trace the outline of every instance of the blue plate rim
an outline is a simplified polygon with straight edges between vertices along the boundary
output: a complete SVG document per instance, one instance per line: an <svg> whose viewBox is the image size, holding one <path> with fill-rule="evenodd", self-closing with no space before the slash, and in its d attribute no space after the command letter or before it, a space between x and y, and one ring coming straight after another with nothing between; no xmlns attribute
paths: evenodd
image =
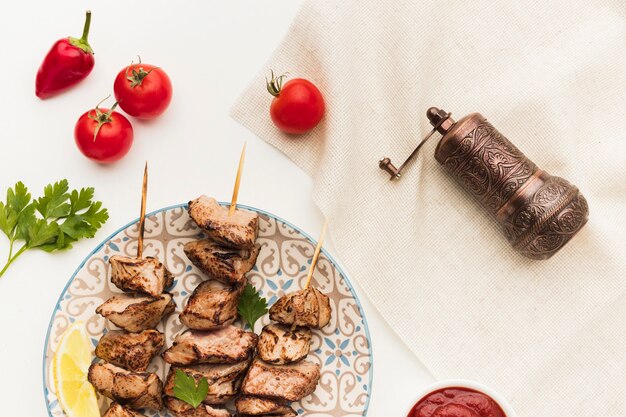
<svg viewBox="0 0 626 417"><path fill-rule="evenodd" d="M66 292L78 273L89 259L114 237L121 232L138 222L139 218L129 222L112 233L93 249L83 260L76 269L64 287L55 305L50 318L43 349L42 368L42 381L45 401L47 410L49 417L54 417L50 408L51 404L48 399L48 389L46 383L46 355L51 331L56 311L58 310ZM373 367L374 357L372 343L367 319L359 298L349 278L344 272L340 265L330 254L326 249L322 248L322 252L337 269L344 278L355 300L360 313L363 318L365 332L368 342L368 349L370 357L370 364L368 373L369 379L367 394L367 398L362 416L367 416L372 393L373 377ZM317 240L292 223L274 214L261 209L246 205L238 204L239 207L260 213L288 225L313 243L317 244ZM179 208L188 209L188 203L169 205L146 214L147 217L155 215L162 212ZM229 207L229 203L223 202L218 203Z"/></svg>

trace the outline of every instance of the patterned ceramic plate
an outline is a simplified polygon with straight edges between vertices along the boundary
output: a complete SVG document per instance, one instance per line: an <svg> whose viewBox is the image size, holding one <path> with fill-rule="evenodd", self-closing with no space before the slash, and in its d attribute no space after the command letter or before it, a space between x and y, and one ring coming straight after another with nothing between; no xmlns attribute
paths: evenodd
<svg viewBox="0 0 626 417"><path fill-rule="evenodd" d="M322 252L314 278L314 285L330 296L333 313L330 324L321 331L314 331L309 359L322 365L322 376L318 387L314 394L292 405L299 415L314 417L330 416L353 417L366 415L371 392L372 374L372 355L367 324L358 299L348 279L327 252ZM56 399L50 376L51 359L61 336L68 325L77 320L85 322L94 346L110 325L100 316L95 314L95 308L119 290L110 283L108 258L114 254L134 255L136 251L137 225L133 222L117 232L95 249L79 267L61 295L50 322L46 343L43 367L44 373L44 392L50 416L65 416ZM260 214L258 242L263 245L256 266L248 275L249 280L271 304L285 293L302 288L315 245L311 238L296 227L273 215L250 207L244 207ZM204 278L185 256L182 248L186 242L203 237L202 233L188 216L185 205L164 208L151 214L146 219L144 256L158 256L175 276L174 286L171 290L179 310L185 305L187 297ZM171 346L173 339L183 328L176 314L172 314L158 328L166 334L166 345ZM157 356L149 370L158 374L163 379L166 375L166 364ZM270 321L267 315L260 320L264 326ZM165 411L150 416L170 416ZM105 400L101 399L101 409L106 410ZM260 331L261 324L257 323L256 332Z"/></svg>

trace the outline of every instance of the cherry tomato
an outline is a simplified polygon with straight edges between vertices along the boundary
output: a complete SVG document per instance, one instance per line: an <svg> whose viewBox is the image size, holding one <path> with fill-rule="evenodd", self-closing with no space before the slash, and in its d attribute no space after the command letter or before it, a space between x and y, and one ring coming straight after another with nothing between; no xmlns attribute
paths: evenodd
<svg viewBox="0 0 626 417"><path fill-rule="evenodd" d="M140 64L131 64L120 71L115 80L114 85L114 95L120 106L126 113L134 117L145 119L151 119L160 115L166 110L170 103L172 98L172 85L169 77L161 68L146 64L138 63Z"/></svg>
<svg viewBox="0 0 626 417"><path fill-rule="evenodd" d="M114 110L117 105L117 103L110 109L102 109L98 107L83 114L76 123L74 131L75 141L79 149L84 155L93 160L100 163L107 164L117 161L127 154L133 142L133 130L132 126L127 118Z"/></svg>
<svg viewBox="0 0 626 417"><path fill-rule="evenodd" d="M271 104L270 111L271 118L276 126L281 130L290 134L300 134L308 132L312 129L319 123L323 116L325 111L325 103L322 95L316 86L306 79L298 78L290 80L283 85L284 74L276 78L272 72L271 80L267 84L267 90L275 97Z"/></svg>

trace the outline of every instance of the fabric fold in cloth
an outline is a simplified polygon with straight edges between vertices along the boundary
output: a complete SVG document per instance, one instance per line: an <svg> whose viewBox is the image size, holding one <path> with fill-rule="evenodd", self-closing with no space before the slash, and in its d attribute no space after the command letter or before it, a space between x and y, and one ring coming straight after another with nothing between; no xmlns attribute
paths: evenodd
<svg viewBox="0 0 626 417"><path fill-rule="evenodd" d="M306 2L281 45L231 110L234 118L260 137L278 148L314 179L314 200L330 221L330 231L340 259L389 324L437 378L470 378L494 387L511 401L519 416L623 417L626 410L626 124L626 3L619 0L576 0L568 2L472 2L343 0ZM451 111L456 118L478 110L543 170L576 183L590 204L590 220L577 236L549 261L525 260L511 248L494 220L451 179L432 156L439 136L434 136L398 181L391 182L376 164L383 155L400 164L431 128L424 114L431 105ZM321 124L308 134L293 138L280 132L273 125L267 112L272 98L263 88L270 69L310 79L326 97L327 113Z"/></svg>

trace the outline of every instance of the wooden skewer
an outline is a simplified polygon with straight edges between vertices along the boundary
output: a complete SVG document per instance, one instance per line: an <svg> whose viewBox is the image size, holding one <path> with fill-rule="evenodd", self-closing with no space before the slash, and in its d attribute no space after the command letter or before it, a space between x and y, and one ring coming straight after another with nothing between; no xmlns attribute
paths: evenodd
<svg viewBox="0 0 626 417"><path fill-rule="evenodd" d="M306 283L304 288L307 289L309 286L316 266L322 247L328 224L328 220L326 220L322 228L318 241L309 270L307 277Z"/></svg>
<svg viewBox="0 0 626 417"><path fill-rule="evenodd" d="M148 181L148 166L146 160L142 185L141 211L140 213L139 226L138 244L137 251L137 258L141 259L143 252L143 245L145 226L146 204L147 191Z"/></svg>
<svg viewBox="0 0 626 417"><path fill-rule="evenodd" d="M233 215L236 209L239 189L243 168L244 164L246 147L246 143L244 143L241 153L239 164L235 181L231 203L229 211L229 216Z"/></svg>

